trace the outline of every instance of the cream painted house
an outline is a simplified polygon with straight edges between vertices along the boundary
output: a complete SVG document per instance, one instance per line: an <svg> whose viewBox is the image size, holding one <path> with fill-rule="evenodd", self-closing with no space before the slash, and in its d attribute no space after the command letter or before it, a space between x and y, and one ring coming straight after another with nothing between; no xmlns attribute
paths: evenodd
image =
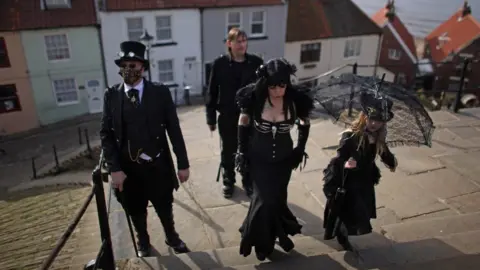
<svg viewBox="0 0 480 270"><path fill-rule="evenodd" d="M331 76L316 78L321 74L337 69L329 75L336 75L353 71L353 64L358 63L357 74L371 76L375 74L379 76L386 72L386 80L392 80L393 75L387 71L376 67L379 57L379 48L381 44L382 30L350 0L337 0L327 5L322 5L320 1L315 2L317 6L312 8L309 0L290 1L289 6L285 58L296 65L298 70L296 76L299 81L318 83Z"/></svg>

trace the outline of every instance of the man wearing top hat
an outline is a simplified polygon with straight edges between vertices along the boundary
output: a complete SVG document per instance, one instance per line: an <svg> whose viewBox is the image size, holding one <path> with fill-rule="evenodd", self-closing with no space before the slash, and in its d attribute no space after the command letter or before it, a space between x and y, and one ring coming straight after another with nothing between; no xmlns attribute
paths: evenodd
<svg viewBox="0 0 480 270"><path fill-rule="evenodd" d="M143 74L149 67L149 62L144 57L146 47L141 43L133 41L121 42L119 58L114 61L120 69L119 73L124 82L113 86L106 89L104 97L104 107L100 134L105 160L110 173L116 197L130 216L137 233L139 257L149 256L151 250L150 239L147 229L147 211L148 201L151 202L163 226L166 238L165 243L174 249L175 253L185 253L190 251L180 238L174 227L173 210L173 191L179 188L178 180L183 183L189 179L189 164L186 148L175 107L169 90L166 86L148 81L143 78ZM177 161L178 174L176 174L166 135L168 133Z"/></svg>

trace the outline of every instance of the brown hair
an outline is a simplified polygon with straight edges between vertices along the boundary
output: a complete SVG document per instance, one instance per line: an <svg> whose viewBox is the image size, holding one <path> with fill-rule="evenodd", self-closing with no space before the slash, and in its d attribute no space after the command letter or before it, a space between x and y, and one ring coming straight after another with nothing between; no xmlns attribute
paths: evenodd
<svg viewBox="0 0 480 270"><path fill-rule="evenodd" d="M243 38L247 39L247 33L239 28L235 27L234 27L230 29L227 35L227 41L231 41L229 42L235 41L239 38L243 37ZM231 48L227 45L226 44L228 53L231 53Z"/></svg>
<svg viewBox="0 0 480 270"><path fill-rule="evenodd" d="M359 142L357 150L361 147L365 147L366 143L368 140L364 134L367 123L368 118L366 114L362 112L360 112L356 120L352 123L351 130L353 133L352 137L353 136L358 136L359 140ZM376 146L377 154L380 155L384 152L386 147L385 143L384 138L383 136L378 136L376 140ZM381 128L386 128L385 126Z"/></svg>

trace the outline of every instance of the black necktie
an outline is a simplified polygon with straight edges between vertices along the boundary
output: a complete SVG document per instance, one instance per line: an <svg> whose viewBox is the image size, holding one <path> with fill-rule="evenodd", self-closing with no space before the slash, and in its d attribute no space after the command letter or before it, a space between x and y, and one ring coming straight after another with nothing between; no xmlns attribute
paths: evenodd
<svg viewBox="0 0 480 270"><path fill-rule="evenodd" d="M127 95L129 99L132 103L135 106L133 107L138 107L139 103L140 105L139 96L139 91L136 89L130 89L127 93Z"/></svg>

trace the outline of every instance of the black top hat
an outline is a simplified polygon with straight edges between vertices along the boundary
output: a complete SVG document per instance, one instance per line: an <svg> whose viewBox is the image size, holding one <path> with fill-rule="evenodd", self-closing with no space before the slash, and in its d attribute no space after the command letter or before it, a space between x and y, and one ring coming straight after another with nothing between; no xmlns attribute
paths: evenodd
<svg viewBox="0 0 480 270"><path fill-rule="evenodd" d="M115 65L120 66L123 61L139 61L143 63L145 69L146 71L149 67L149 61L146 59L144 57L146 49L145 45L139 42L135 41L125 41L120 44L120 50L121 50L118 54L119 58L115 60Z"/></svg>
<svg viewBox="0 0 480 270"><path fill-rule="evenodd" d="M395 114L392 112L393 102L385 97L379 96L372 93L362 93L361 97L360 95L362 109L369 119L385 122L392 120Z"/></svg>

